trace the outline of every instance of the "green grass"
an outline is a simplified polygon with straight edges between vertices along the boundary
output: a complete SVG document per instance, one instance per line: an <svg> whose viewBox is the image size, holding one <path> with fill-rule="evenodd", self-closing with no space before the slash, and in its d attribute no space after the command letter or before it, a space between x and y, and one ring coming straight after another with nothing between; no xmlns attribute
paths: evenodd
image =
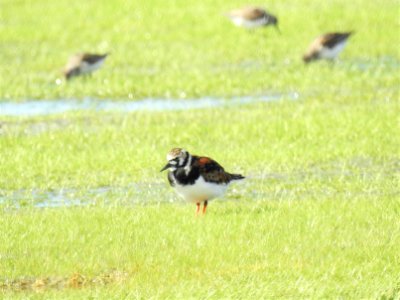
<svg viewBox="0 0 400 300"><path fill-rule="evenodd" d="M115 186L148 180L152 182L161 176L158 172L165 163L165 154L175 145L185 146L189 151L212 156L230 169L248 173L263 174L270 172L287 172L302 171L313 166L324 169L346 169L357 163L370 165L377 164L382 167L398 164L398 132L400 128L398 120L399 107L396 102L384 103L320 103L311 99L297 102L285 101L281 103L252 105L233 108L157 113L135 113L123 115L98 114L68 115L46 119L28 119L24 122L5 123L1 142L2 152L0 159L0 187L13 190L38 188L43 189L70 187L80 188L107 185ZM51 129L37 132L35 124L40 124Z"/></svg>
<svg viewBox="0 0 400 300"><path fill-rule="evenodd" d="M0 249L4 296L9 297L116 298L148 297L161 298L261 298L335 297L364 298L397 295L400 279L398 275L400 237L399 202L398 107L396 102L379 103L359 101L335 103L335 99L251 105L220 109L161 113L103 114L68 114L58 117L27 119L15 123L11 117L4 125L1 143L1 191L7 200L2 206ZM194 205L167 202L177 197L168 190L165 174L158 173L167 150L174 145L183 145L191 150L214 157L229 170L242 172L249 177L246 182L233 186L224 201L211 202L207 217L194 218ZM48 191L70 188L76 189L74 197L86 200L89 206L51 209L36 209L31 190ZM63 281L62 287L35 287L40 280ZM90 196L87 190L104 186L113 187L109 193ZM26 194L16 209L13 192L23 189ZM78 273L83 279L81 289L70 285L70 280ZM28 291L16 292L20 281L30 282ZM134 182L143 184L137 193ZM38 123L47 130L37 131ZM107 278L106 284L98 278Z"/></svg>
<svg viewBox="0 0 400 300"><path fill-rule="evenodd" d="M121 1L4 1L0 1L0 79L0 99L109 98L119 100L149 97L186 97L252 95L298 92L300 98L295 101L284 96L279 102L184 111L120 113L77 112L39 117L0 117L0 298L15 299L68 298L125 299L139 298L172 299L349 298L398 299L400 295L400 187L400 131L399 70L398 1L332 1L325 3L304 0L296 2L271 1L267 6L280 17L282 36L272 29L251 33L232 26L221 13L244 3L223 1L148 1L144 3ZM232 186L224 199L212 201L205 217L195 218L193 205L183 203L168 187L165 173L160 173L168 149L181 145L193 153L212 156L229 171L243 173L248 179ZM322 62L305 67L300 60L301 54L313 38L323 31L355 29L356 33L335 66ZM113 52L104 68L89 78L78 78L69 84L55 85L55 79L69 54L83 50ZM38 208L52 196L61 197L60 201L79 200L86 205Z"/></svg>
<svg viewBox="0 0 400 300"><path fill-rule="evenodd" d="M312 92L323 83L323 89L330 92L338 90L338 86L345 90L392 87L399 83L397 73L400 60L398 26L398 1L355 1L337 0L328 2L306 1L268 1L268 8L280 17L281 36L272 28L251 33L246 30L234 27L223 14L231 9L245 5L240 1L161 1L157 0L141 1L65 1L25 1L3 0L0 5L1 12L0 35L1 42L0 75L1 80L0 99L24 99L28 98L49 99L87 97L120 99L152 97L195 97L207 95L221 96L274 93L287 91ZM355 34L342 55L343 63L336 68L334 77L330 66L304 66L300 58L314 38L324 32L354 30ZM79 51L112 52L105 67L89 80L76 80L68 84L55 85L68 56Z"/></svg>
<svg viewBox="0 0 400 300"><path fill-rule="evenodd" d="M223 203L215 204L210 207L210 214L203 218L194 218L192 207L169 205L128 208L82 208L58 210L27 210L23 212L9 212L2 217L0 224L4 232L13 234L13 239L1 244L0 251L9 255L3 259L2 274L8 278L16 278L26 276L70 276L76 273L83 274L87 280L116 269L125 274L121 281L107 286L97 285L79 290L70 289L59 291L39 292L39 295L88 298L92 297L115 298L192 298L295 298L321 297L326 298L373 298L389 293L399 283L398 268L400 261L398 253L400 230L398 215L400 207L393 197L356 198L336 197L293 202ZM26 293L12 293L13 297L27 297ZM27 295L34 297L34 292Z"/></svg>

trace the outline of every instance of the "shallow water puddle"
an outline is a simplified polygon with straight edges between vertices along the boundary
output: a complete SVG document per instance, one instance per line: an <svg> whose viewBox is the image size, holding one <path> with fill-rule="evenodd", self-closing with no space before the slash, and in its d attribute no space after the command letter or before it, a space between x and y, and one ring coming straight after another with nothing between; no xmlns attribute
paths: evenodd
<svg viewBox="0 0 400 300"><path fill-rule="evenodd" d="M129 205L166 202L174 202L174 195L171 193L165 193L168 187L165 182L156 182L154 183L137 183L126 186L105 186L87 189L77 189L71 188L61 189L57 189L49 191L36 189L30 190L18 190L10 192L5 192L0 190L0 204L9 204L18 208L28 205L32 205L39 208L47 208L66 207L91 205L100 202L106 205L116 204L123 205Z"/></svg>
<svg viewBox="0 0 400 300"><path fill-rule="evenodd" d="M400 68L400 61L397 57L391 56L382 56L378 58L373 60L369 59L363 59L361 58L357 59L349 60L349 65L358 69L362 71L370 70L374 70L378 68L382 68L390 70L396 70Z"/></svg>
<svg viewBox="0 0 400 300"><path fill-rule="evenodd" d="M268 173L246 174L246 180L234 183L229 189L226 196L214 201L239 201L244 198L254 201L275 201L298 200L342 194L349 197L362 195L366 197L384 196L391 193L400 194L400 190L386 193L376 187L364 191L356 190L338 190L332 182L355 180L367 183L375 182L378 178L394 176L400 169L400 162L396 160L384 166L363 160L359 161L355 160L345 168L341 166L326 168L319 166L312 167L287 173ZM26 206L31 206L39 208L51 208L93 205L97 204L104 205L116 205L129 206L168 203L186 203L173 192L164 177L152 182L139 182L130 184L126 186L104 186L93 188L69 188L49 190L41 190L37 189L8 191L0 190L0 204L8 208L20 208Z"/></svg>
<svg viewBox="0 0 400 300"><path fill-rule="evenodd" d="M147 111L169 111L180 110L201 109L228 106L242 105L246 104L255 103L279 101L285 99L296 100L300 97L298 93L291 93L285 95L281 94L272 95L236 97L227 99L221 98L207 97L196 99L182 99L178 100L170 99L148 99L133 101L123 101L99 100L88 98L83 100L65 99L51 101L45 100L33 100L22 102L0 102L0 116L29 116L48 115L68 112L71 111L107 111L124 112Z"/></svg>

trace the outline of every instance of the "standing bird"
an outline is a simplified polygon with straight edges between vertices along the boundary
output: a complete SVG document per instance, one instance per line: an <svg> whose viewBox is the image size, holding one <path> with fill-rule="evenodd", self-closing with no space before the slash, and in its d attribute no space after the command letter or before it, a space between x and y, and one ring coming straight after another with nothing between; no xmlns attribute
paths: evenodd
<svg viewBox="0 0 400 300"><path fill-rule="evenodd" d="M72 77L90 73L100 68L103 64L105 60L108 55L108 53L100 55L99 54L82 53L71 56L66 65L64 70L64 74L67 80L71 79Z"/></svg>
<svg viewBox="0 0 400 300"><path fill-rule="evenodd" d="M211 158L192 155L182 148L173 148L167 155L168 163L160 170L162 171L169 169L168 178L170 185L176 189L177 193L187 201L196 203L197 207L196 214L199 214L201 202L203 206L202 214L205 214L208 202L210 200L223 195L226 191L227 187L232 181L246 178L239 174L231 174L225 171L224 168Z"/></svg>
<svg viewBox="0 0 400 300"><path fill-rule="evenodd" d="M308 63L314 60L323 59L334 60L344 48L346 44L348 39L353 32L346 32L344 33L327 33L315 39L304 56L303 57L304 62Z"/></svg>
<svg viewBox="0 0 400 300"><path fill-rule="evenodd" d="M275 28L279 31L278 25L278 21L277 17L268 12L264 9L259 7L244 7L244 8L232 10L226 14L236 26L243 27L249 29L271 25L275 26Z"/></svg>

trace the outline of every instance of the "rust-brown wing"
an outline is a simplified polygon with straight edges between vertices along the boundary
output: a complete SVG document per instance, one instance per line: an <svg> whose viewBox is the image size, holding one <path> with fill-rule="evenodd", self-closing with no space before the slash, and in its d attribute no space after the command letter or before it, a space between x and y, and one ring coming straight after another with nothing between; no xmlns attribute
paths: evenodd
<svg viewBox="0 0 400 300"><path fill-rule="evenodd" d="M235 175L225 172L224 168L214 160L210 158L206 157L196 157L193 167L199 167L200 174L206 182L221 183L229 183L231 180L244 178L240 174L241 178L237 178L238 175Z"/></svg>

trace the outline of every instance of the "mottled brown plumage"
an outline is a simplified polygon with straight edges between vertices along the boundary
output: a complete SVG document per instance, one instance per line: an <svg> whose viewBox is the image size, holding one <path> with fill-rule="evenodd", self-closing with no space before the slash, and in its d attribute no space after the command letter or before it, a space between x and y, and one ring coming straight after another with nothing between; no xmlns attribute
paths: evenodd
<svg viewBox="0 0 400 300"><path fill-rule="evenodd" d="M235 25L244 27L249 28L253 28L271 25L273 25L277 27L278 21L277 17L260 7L244 7L244 8L232 10L226 14L232 21Z"/></svg>
<svg viewBox="0 0 400 300"><path fill-rule="evenodd" d="M206 182L223 183L228 183L233 180L238 179L243 179L237 177L242 175L231 174L225 171L223 167L214 160L210 158L206 157L193 156L193 168L199 168L200 175L202 176Z"/></svg>
<svg viewBox="0 0 400 300"><path fill-rule="evenodd" d="M304 62L308 62L319 59L331 59L331 60L335 59L338 55L343 49L346 43L352 32L346 32L342 33L337 32L333 33L327 33L316 38L311 44L306 52L303 57Z"/></svg>
<svg viewBox="0 0 400 300"><path fill-rule="evenodd" d="M168 177L170 185L177 189L177 192L188 201L196 203L199 212L199 204L204 203L203 213L207 205L208 201L219 196L223 195L229 183L235 180L245 179L241 174L232 174L225 171L223 167L214 160L208 157L192 155L182 148L173 148L167 155L168 164L160 171L163 171L169 168Z"/></svg>
<svg viewBox="0 0 400 300"><path fill-rule="evenodd" d="M75 76L79 76L79 75L92 72L100 68L102 64L108 55L109 54L98 54L84 53L80 53L70 57L64 69L64 74L67 80Z"/></svg>
<svg viewBox="0 0 400 300"><path fill-rule="evenodd" d="M344 33L329 33L325 34L318 39L320 39L320 43L325 47L332 48L342 41L347 40L347 38L353 33L351 32L346 32Z"/></svg>
<svg viewBox="0 0 400 300"><path fill-rule="evenodd" d="M246 8L231 10L228 14L231 16L237 17L241 17L248 20L254 20L263 18L269 15L266 10L263 9L258 7L244 7Z"/></svg>

